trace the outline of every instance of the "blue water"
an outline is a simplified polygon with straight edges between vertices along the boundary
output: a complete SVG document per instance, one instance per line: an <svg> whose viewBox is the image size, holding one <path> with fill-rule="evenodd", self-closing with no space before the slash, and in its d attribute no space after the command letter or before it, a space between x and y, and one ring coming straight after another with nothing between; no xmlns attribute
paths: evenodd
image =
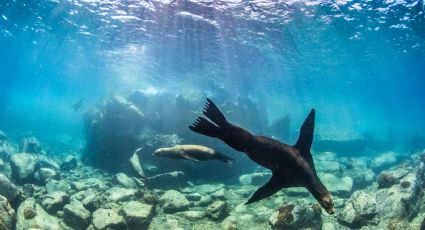
<svg viewBox="0 0 425 230"><path fill-rule="evenodd" d="M34 133L41 141L57 147L66 139L71 139L77 149L84 143L82 113L109 95L129 92L135 89L167 91L194 97L212 95L222 101L240 96L251 98L266 108L269 122L290 112L294 120L293 130L297 129L311 107L317 109L317 123L331 125L358 132L370 132L409 151L405 141L415 135L424 138L425 122L425 22L423 1L318 1L149 1L53 0L47 1L3 0L0 4L0 128L17 140L24 132ZM82 109L74 113L70 106L83 97L87 98Z"/></svg>

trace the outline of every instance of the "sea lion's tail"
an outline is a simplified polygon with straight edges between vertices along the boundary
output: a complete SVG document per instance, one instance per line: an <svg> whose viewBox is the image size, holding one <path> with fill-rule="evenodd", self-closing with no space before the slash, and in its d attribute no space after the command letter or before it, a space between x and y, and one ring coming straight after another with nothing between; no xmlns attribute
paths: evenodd
<svg viewBox="0 0 425 230"><path fill-rule="evenodd" d="M228 125L229 124L224 116L218 108L211 100L207 98L207 101L205 106L203 112L204 115L212 121L210 121L202 117L198 117L196 121L194 122L192 126L189 126L190 129L195 132L212 137L219 138L220 138L222 133L223 133L223 128L227 127Z"/></svg>

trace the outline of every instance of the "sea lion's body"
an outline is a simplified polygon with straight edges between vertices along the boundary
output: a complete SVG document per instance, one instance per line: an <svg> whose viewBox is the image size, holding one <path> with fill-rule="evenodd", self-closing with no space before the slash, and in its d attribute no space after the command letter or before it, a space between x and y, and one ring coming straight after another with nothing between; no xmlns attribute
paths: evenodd
<svg viewBox="0 0 425 230"><path fill-rule="evenodd" d="M259 136L255 136L246 130L228 122L223 115L212 101L208 99L203 114L211 120L200 117L189 128L198 133L220 139L228 145L238 151L246 153L250 159L262 166L270 169L273 173L271 179L254 193L247 203L252 203L268 197L279 191L281 188L298 187L303 187L307 188L328 213L333 213L332 196L317 176L310 150L313 137L315 112L312 110L303 124L300 132L300 136L297 142L294 146L290 146L267 137Z"/></svg>
<svg viewBox="0 0 425 230"><path fill-rule="evenodd" d="M154 151L153 155L170 158L177 159L185 159L197 161L218 160L225 162L227 165L231 166L231 162L232 158L226 156L210 148L204 146L198 145L177 145L172 147L166 148L160 148Z"/></svg>

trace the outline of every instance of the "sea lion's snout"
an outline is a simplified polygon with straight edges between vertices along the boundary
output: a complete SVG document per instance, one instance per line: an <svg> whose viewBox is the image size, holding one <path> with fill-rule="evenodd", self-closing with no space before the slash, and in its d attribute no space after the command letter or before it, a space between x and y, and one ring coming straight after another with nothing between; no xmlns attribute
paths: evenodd
<svg viewBox="0 0 425 230"><path fill-rule="evenodd" d="M333 205L333 201L332 196L330 193L321 198L320 202L319 202L323 208L324 208L327 213L332 215L333 214L335 213Z"/></svg>
<svg viewBox="0 0 425 230"><path fill-rule="evenodd" d="M154 156L158 156L160 154L161 150L159 149L155 150L152 154Z"/></svg>

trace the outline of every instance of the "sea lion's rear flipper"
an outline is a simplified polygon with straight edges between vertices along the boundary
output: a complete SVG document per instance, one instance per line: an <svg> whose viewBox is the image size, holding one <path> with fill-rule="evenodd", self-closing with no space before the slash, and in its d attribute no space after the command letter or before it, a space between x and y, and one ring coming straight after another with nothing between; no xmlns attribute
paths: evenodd
<svg viewBox="0 0 425 230"><path fill-rule="evenodd" d="M305 160L309 162L310 166L314 167L314 165L310 150L312 144L314 131L315 121L315 111L313 108L305 120L300 130L300 134L297 143L293 146L298 149Z"/></svg>
<svg viewBox="0 0 425 230"><path fill-rule="evenodd" d="M213 122L220 127L224 127L228 125L228 123L225 117L218 108L215 104L214 102L207 98L207 101L204 108L203 113L203 114Z"/></svg>
<svg viewBox="0 0 425 230"><path fill-rule="evenodd" d="M211 100L207 98L207 101L204 108L203 113L206 117L210 119L211 121L208 120L202 117L198 117L196 121L194 122L192 126L189 126L190 129L195 132L212 137L219 138L223 132L222 128L227 127L228 123L224 116L218 108Z"/></svg>
<svg viewBox="0 0 425 230"><path fill-rule="evenodd" d="M220 127L217 126L206 119L202 117L198 117L196 121L193 123L194 124L188 127L193 131L207 136L219 138L221 132Z"/></svg>
<svg viewBox="0 0 425 230"><path fill-rule="evenodd" d="M274 194L284 187L287 187L287 184L284 179L278 177L277 174L273 174L269 181L255 192L245 204L250 204L266 198Z"/></svg>

